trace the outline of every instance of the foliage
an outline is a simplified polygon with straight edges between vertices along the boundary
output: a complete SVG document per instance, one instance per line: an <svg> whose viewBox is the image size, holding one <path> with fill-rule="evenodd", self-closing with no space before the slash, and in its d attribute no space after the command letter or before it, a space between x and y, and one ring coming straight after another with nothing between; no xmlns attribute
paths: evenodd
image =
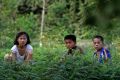
<svg viewBox="0 0 120 80"><path fill-rule="evenodd" d="M97 0L51 0L46 0L45 13L45 20L43 32L43 37L42 41L43 43L47 41L45 40L53 40L53 38L55 42L62 42L63 38L66 34L74 34L80 38L78 39L89 39L93 37L94 35L99 34L107 38L105 39L110 41L109 42L113 41L114 43L115 36L119 37L119 29L120 31L119 24L120 19L119 16L119 0L103 0L105 1ZM24 31L28 32L30 36L33 40L34 41L40 42L40 25L41 19L42 5L42 1L40 0L16 0L12 1L8 0L8 1L1 0L0 7L1 10L0 15L0 33L1 39L0 43L1 43L0 47L10 47L12 44L15 34L19 31ZM2 36L3 34L4 36L4 37Z"/></svg>
<svg viewBox="0 0 120 80"><path fill-rule="evenodd" d="M3 62L5 61L1 60L0 68L1 67L0 71L1 73L0 79L3 80L3 79L8 80L18 80L22 79L27 80L94 80L92 79L101 80L119 80L120 78L120 69L119 71L120 66L118 52L115 52L114 49L111 49L112 57L112 63L110 64L93 64L92 59L93 59L92 57L93 49L88 47L88 49L86 46L86 50L87 50L85 55L82 55L74 57L68 57L65 61L61 62L60 59L64 53L61 53L62 47L63 46L59 46L55 48L35 48L34 60L31 65L30 63L29 65L18 63L11 63Z"/></svg>
<svg viewBox="0 0 120 80"><path fill-rule="evenodd" d="M42 7L42 0L0 0L0 64L0 73L0 80L22 80L20 79L29 80L90 80L94 79L99 80L119 80L120 78L120 72L119 67L120 69L119 57L120 53L119 52L120 44L119 40L120 40L120 5L119 6L120 0L46 0L45 11L45 20L42 39L41 40L44 46L40 47L39 48L40 36L40 27ZM33 64L27 65L22 65L18 63L7 63L3 61L3 56L10 51L10 49L13 45L13 43L15 36L19 31L25 31L29 34L32 41L31 41L34 48L34 60ZM104 36L106 45L107 43L107 46L108 44L112 54L112 64L108 65L108 64L101 65L99 64L92 64L92 59L91 61L93 51L92 46L90 46L86 43L91 43L88 41L92 40L92 37L97 34ZM59 60L63 54L62 52L65 48L63 45L63 39L66 34L73 34L77 35L78 43L83 44L83 48L85 48L85 53L84 58L78 57L74 59L69 59L65 62L61 63ZM87 42L82 42L82 40L84 40Z"/></svg>

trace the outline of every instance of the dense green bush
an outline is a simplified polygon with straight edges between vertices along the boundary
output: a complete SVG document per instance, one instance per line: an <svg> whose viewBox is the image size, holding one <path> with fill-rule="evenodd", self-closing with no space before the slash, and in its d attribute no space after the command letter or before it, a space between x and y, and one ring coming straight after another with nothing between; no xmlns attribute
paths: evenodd
<svg viewBox="0 0 120 80"><path fill-rule="evenodd" d="M0 66L1 69L0 70L1 73L0 74L1 75L0 78L2 80L22 80L20 79L29 80L94 80L92 79L101 80L119 80L120 78L120 72L119 67L120 69L119 55L117 51L112 48L111 50L112 58L112 62L109 64L102 64L94 63L93 65L93 49L89 47L86 47L85 50L86 53L87 54L74 57L69 57L64 61L62 61L60 60L63 54L64 54L63 49L64 49L63 46L57 46L56 48L54 47L40 48L42 47L36 48L34 48L33 61L33 63L28 65L19 63L8 63L3 61L3 56L5 55L1 55ZM9 50L3 50L2 52L2 54L5 54L5 52L8 52ZM4 53L3 52L4 51Z"/></svg>
<svg viewBox="0 0 120 80"><path fill-rule="evenodd" d="M119 43L120 37L120 17L120 13L119 0L46 0L45 13L45 19L42 39L40 39L41 14L42 8L42 0L0 0L0 64L0 80L22 80L20 79L29 80L94 80L92 79L101 80L119 80L120 78L120 69L119 71L120 65L119 58L120 54L119 50L120 46L120 41ZM10 49L13 45L13 43L16 33L20 31L25 31L29 34L32 41L32 44L34 48L34 60L33 64L27 65L22 65L18 63L7 63L3 61L3 58L6 53L10 52ZM93 64L92 61L93 50L92 46L87 45L87 41L89 44L91 39L95 34L99 34L105 37L105 43L109 46L107 47L111 50L112 58L112 64L106 64L102 65L98 64ZM75 34L77 37L78 43L83 43L83 48L85 48L85 53L86 53L82 58L78 56L77 58L73 59L68 59L64 62L61 63L60 60L61 56L65 53L62 51L66 48L63 45L63 39L66 34ZM39 47L40 40L42 41L43 45L42 47ZM21 6L25 8L19 9L21 10L17 9ZM83 40L86 40L86 42L79 42Z"/></svg>

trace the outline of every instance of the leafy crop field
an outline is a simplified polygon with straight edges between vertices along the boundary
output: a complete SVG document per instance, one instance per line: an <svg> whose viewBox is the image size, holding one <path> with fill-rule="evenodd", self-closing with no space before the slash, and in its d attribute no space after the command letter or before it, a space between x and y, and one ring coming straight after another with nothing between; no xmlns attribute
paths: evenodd
<svg viewBox="0 0 120 80"><path fill-rule="evenodd" d="M120 0L0 0L0 80L95 80L120 80ZM18 63L13 63L5 62L4 59L4 54L9 53L14 41L15 35L20 31L24 31L28 33L30 37L32 43L30 44L32 45L34 49L33 56L33 61L29 65ZM105 40L105 44L107 44L107 46L111 53L112 57L111 63L107 64L103 64L93 63L93 55L94 51L93 47L91 43L92 37L96 35L100 35L103 36ZM76 35L77 39L78 40L82 40L77 45L81 45L84 50L85 54L72 58L73 57L68 57L65 61L61 62L61 59L64 54L66 49L63 43L63 39L65 35L69 35L67 34L72 34ZM41 43L42 41L43 45L41 48L39 45L40 41Z"/></svg>
<svg viewBox="0 0 120 80"><path fill-rule="evenodd" d="M85 54L83 55L78 56L73 58L72 57L68 57L64 62L61 62L60 60L63 54L64 54L65 48L64 46L56 45L58 46L34 47L33 60L33 62L28 65L19 63L13 63L5 62L3 59L3 55L4 57L5 53L9 52L9 49L0 49L0 64L0 80L37 80L94 80L92 79L101 80L119 80L120 78L120 64L119 59L120 61L120 55L118 55L118 53L116 49L111 47L110 49L112 56L112 60L110 64L101 64L93 63L93 56L94 48L93 50L92 46L84 47Z"/></svg>

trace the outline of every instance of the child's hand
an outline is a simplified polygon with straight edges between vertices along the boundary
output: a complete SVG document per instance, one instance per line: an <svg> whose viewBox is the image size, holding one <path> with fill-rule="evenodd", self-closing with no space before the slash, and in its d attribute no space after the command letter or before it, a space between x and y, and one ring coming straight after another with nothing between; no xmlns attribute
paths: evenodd
<svg viewBox="0 0 120 80"><path fill-rule="evenodd" d="M4 56L4 60L12 62L10 61L14 60L12 59L12 55L13 54L9 53Z"/></svg>

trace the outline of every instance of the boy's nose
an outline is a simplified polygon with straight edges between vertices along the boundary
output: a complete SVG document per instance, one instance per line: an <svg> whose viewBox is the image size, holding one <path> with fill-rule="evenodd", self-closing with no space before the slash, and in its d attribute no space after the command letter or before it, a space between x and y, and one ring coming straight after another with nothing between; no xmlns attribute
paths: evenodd
<svg viewBox="0 0 120 80"><path fill-rule="evenodd" d="M98 44L94 45L97 46L98 46Z"/></svg>
<svg viewBox="0 0 120 80"><path fill-rule="evenodd" d="M70 45L71 44L67 44L68 48Z"/></svg>

